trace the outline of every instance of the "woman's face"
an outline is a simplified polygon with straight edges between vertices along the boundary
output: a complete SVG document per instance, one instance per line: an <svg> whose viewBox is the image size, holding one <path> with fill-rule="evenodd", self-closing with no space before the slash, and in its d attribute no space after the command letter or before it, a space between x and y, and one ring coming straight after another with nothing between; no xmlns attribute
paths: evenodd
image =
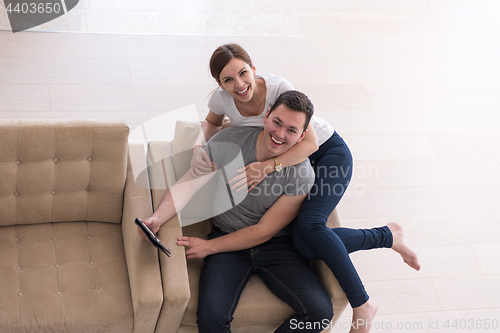
<svg viewBox="0 0 500 333"><path fill-rule="evenodd" d="M243 102L248 102L252 99L255 89L255 67L248 64L244 61L238 58L232 58L221 72L219 78L220 82L219 84L221 88L225 90L238 101Z"/></svg>

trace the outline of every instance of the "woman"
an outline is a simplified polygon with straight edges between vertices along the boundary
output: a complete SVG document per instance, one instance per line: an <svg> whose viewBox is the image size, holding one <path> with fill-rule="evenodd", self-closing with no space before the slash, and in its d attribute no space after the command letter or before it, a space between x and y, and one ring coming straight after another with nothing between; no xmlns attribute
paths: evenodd
<svg viewBox="0 0 500 333"><path fill-rule="evenodd" d="M353 308L353 322L371 322L377 311L377 306L368 296L348 254L355 251L383 247L389 247L397 251L410 266L418 270L419 266L416 254L404 243L402 229L397 223L390 223L385 227L366 230L356 230L344 228L331 229L325 226L328 218L344 194L352 175L352 159L349 149L343 140L326 121L313 116L304 139L282 155L261 163L253 163L240 170L242 174L230 181L237 190L246 189L250 191L271 172L284 167L297 164L309 158L316 174L315 184L310 194L305 200L297 217L291 224L291 231L296 248L301 255L310 260L319 259L324 260L338 280ZM202 145L207 140L220 130L225 116L231 120L232 126L256 126L263 127L263 120L266 113L282 92L293 89L292 85L281 77L270 74L256 75L256 70L247 52L237 44L228 44L217 48L210 59L210 70L219 87L211 96L208 104L210 111L202 125L202 130L193 148L193 157L191 163L191 171L193 175L200 176L212 171L216 166L212 164ZM354 327L350 332L369 332L369 327ZM280 144L279 139L273 138L275 144Z"/></svg>

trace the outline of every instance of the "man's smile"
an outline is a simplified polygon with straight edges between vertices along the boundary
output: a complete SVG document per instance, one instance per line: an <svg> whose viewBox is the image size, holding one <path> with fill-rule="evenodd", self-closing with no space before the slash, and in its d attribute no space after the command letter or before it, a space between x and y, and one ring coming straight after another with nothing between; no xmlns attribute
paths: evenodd
<svg viewBox="0 0 500 333"><path fill-rule="evenodd" d="M280 145L284 144L284 141L279 141L276 139L271 135L271 139L275 144Z"/></svg>

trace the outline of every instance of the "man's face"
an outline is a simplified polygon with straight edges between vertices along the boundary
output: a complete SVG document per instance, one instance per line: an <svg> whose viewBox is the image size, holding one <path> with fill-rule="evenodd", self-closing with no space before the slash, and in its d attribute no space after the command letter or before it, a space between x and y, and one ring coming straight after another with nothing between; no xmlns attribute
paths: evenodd
<svg viewBox="0 0 500 333"><path fill-rule="evenodd" d="M265 125L264 130L264 140L266 149L272 156L276 156L280 155L286 151L296 143L300 142L304 137L307 132L303 130L306 119L305 113L292 110L288 108L285 104L281 104L271 113L268 112L264 121Z"/></svg>

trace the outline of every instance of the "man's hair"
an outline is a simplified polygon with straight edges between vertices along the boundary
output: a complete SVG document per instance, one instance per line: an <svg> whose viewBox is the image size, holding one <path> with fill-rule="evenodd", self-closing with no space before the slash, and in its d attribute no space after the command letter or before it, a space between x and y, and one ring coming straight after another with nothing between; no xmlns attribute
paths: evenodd
<svg viewBox="0 0 500 333"><path fill-rule="evenodd" d="M290 109L295 111L304 113L306 115L306 119L303 130L304 131L306 130L310 122L311 117L314 113L314 107L312 103L308 97L304 93L294 90L290 90L282 93L271 108L269 112L269 116L279 105L283 104Z"/></svg>

